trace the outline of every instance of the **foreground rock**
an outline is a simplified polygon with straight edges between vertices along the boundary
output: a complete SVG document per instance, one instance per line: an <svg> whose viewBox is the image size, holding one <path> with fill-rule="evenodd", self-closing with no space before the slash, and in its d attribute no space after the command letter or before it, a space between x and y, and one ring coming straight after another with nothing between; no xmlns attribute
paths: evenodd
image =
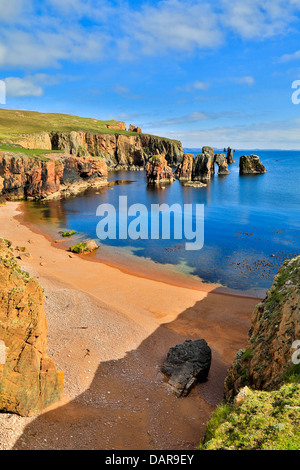
<svg viewBox="0 0 300 470"><path fill-rule="evenodd" d="M246 350L238 352L233 366L229 371L225 383L225 397L229 401L238 393L239 389L247 385L254 389L265 390L272 390L278 388L285 380L287 376L297 373L297 365L292 363L292 356L296 351L293 347L295 341L300 340L300 255L296 258L285 262L274 279L273 285L267 293L266 299L257 306L253 314L251 328L249 332L249 342Z"/></svg>
<svg viewBox="0 0 300 470"><path fill-rule="evenodd" d="M90 253L94 251L98 250L99 247L95 240L86 240L88 241L77 243L77 244L70 247L70 251L73 253L80 254L85 254Z"/></svg>
<svg viewBox="0 0 300 470"><path fill-rule="evenodd" d="M161 371L169 378L168 383L169 389L178 397L188 395L193 386L198 382L203 382L207 379L211 363L211 350L204 339L200 339L198 340L189 340L170 349L168 353L166 362L163 365Z"/></svg>
<svg viewBox="0 0 300 470"><path fill-rule="evenodd" d="M240 157L240 162L239 166L240 172L241 175L254 174L262 174L267 172L266 168L264 166L260 161L260 157L256 155L252 155L248 156L244 155Z"/></svg>
<svg viewBox="0 0 300 470"><path fill-rule="evenodd" d="M274 279L273 285L267 293L266 299L257 306L253 314L247 349L238 352L234 363L227 376L225 383L225 396L226 402L220 405L208 424L205 438L200 448L211 450L299 450L300 446L299 424L300 394L300 279L300 256L285 262Z"/></svg>
<svg viewBox="0 0 300 470"><path fill-rule="evenodd" d="M171 183L175 180L173 173L172 168L168 166L167 159L166 161L165 155L156 155L151 157L148 162L146 168L146 174L147 180L149 184Z"/></svg>
<svg viewBox="0 0 300 470"><path fill-rule="evenodd" d="M0 339L5 345L6 359L4 364L0 364L0 411L15 413L24 416L34 415L60 398L63 390L63 372L57 372L54 362L47 355L47 327L44 309L44 298L43 291L36 280L31 279L28 274L21 271L10 247L10 243L0 238Z"/></svg>
<svg viewBox="0 0 300 470"><path fill-rule="evenodd" d="M77 158L63 155L59 156L51 154L46 157L32 156L20 154L15 154L7 152L0 152L0 194L9 200L20 199L35 199L58 198L64 195L71 195L92 186L101 186L107 184L107 166L104 158Z"/></svg>

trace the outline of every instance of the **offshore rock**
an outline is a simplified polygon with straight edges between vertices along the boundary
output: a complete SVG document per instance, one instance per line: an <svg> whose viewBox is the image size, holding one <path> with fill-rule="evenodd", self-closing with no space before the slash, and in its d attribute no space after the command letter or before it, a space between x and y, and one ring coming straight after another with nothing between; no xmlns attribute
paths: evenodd
<svg viewBox="0 0 300 470"><path fill-rule="evenodd" d="M211 364L211 350L204 339L193 340L188 340L170 349L168 353L166 362L162 366L161 371L169 378L168 383L168 387L177 397L186 396L197 382L205 382L207 379Z"/></svg>
<svg viewBox="0 0 300 470"><path fill-rule="evenodd" d="M267 391L277 389L283 384L287 377L295 372L298 366L292 362L293 355L297 355L295 344L300 338L300 256L285 262L274 279L273 284L267 293L265 300L258 304L253 313L248 345L245 351L241 350L237 353L235 361L227 376L225 383L225 396L228 401L232 400L242 387L248 386L254 389Z"/></svg>
<svg viewBox="0 0 300 470"><path fill-rule="evenodd" d="M147 180L149 184L169 183L173 183L174 179L175 179L172 170L168 165L165 155L156 155L151 157L148 162L146 168L146 174Z"/></svg>
<svg viewBox="0 0 300 470"><path fill-rule="evenodd" d="M240 172L241 175L252 174L262 174L267 172L266 168L264 166L260 161L260 157L256 155L252 155L248 156L244 155L240 157L240 162L239 166Z"/></svg>
<svg viewBox="0 0 300 470"><path fill-rule="evenodd" d="M192 178L194 159L194 155L192 154L184 154L183 157L182 163L180 163L176 171L176 176L179 180L186 181L190 181Z"/></svg>
<svg viewBox="0 0 300 470"><path fill-rule="evenodd" d="M235 163L234 162L233 157L233 150L229 147L228 146L227 153L227 161L228 165L231 164Z"/></svg>
<svg viewBox="0 0 300 470"><path fill-rule="evenodd" d="M211 179L214 174L214 157L215 156L210 153L201 153L195 157L194 164L193 162L192 179L194 181L207 181Z"/></svg>
<svg viewBox="0 0 300 470"><path fill-rule="evenodd" d="M0 363L0 411L9 412L25 416L31 416L39 412L46 407L60 399L63 388L63 372L57 372L54 362L47 355L47 326L44 309L44 296L43 291L36 280L30 278L28 274L21 271L11 249L8 241L0 239L0 341L5 344L5 364Z"/></svg>
<svg viewBox="0 0 300 470"><path fill-rule="evenodd" d="M218 166L218 175L225 175L230 174L230 171L228 169L228 165L226 155L222 153L216 153L214 159L214 164L215 162Z"/></svg>

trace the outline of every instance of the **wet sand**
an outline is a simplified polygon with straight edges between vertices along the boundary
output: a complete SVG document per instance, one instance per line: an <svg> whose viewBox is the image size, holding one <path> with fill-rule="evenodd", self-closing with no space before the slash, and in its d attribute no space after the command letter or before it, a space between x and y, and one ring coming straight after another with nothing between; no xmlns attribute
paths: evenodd
<svg viewBox="0 0 300 470"><path fill-rule="evenodd" d="M246 346L251 313L259 299L226 294L213 285L196 289L135 275L107 264L88 262L89 256L79 257L57 248L44 236L31 230L18 218L20 203L9 203L0 209L0 235L12 241L14 246L27 246L32 258L20 262L21 266L38 279L46 293L45 309L48 322L48 349L58 368L64 371L66 384L63 400L35 418L23 418L6 415L0 417L1 448L50 449L195 449L204 434L207 420L222 398L224 377L238 349ZM190 338L205 338L214 353L208 382L198 385L187 398L177 399L168 393L159 369L170 347Z"/></svg>

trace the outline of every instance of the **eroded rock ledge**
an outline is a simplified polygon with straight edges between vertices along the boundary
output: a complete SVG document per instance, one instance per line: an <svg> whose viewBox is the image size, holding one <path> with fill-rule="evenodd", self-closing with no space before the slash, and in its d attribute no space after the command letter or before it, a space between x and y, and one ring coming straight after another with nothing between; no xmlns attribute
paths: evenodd
<svg viewBox="0 0 300 470"><path fill-rule="evenodd" d="M60 398L63 390L63 373L57 371L53 360L48 357L46 352L47 338L47 325L44 310L44 293L37 281L29 277L27 273L21 271L14 256L9 242L0 238L0 339L6 346L6 359L5 364L0 364L0 411L15 413L24 416L34 415Z"/></svg>
<svg viewBox="0 0 300 470"><path fill-rule="evenodd" d="M3 195L7 200L58 198L65 196L74 195L83 190L89 187L97 187L107 184L107 166L105 160L101 158L80 158L55 154L49 154L44 158L6 152L0 152L0 196Z"/></svg>
<svg viewBox="0 0 300 470"><path fill-rule="evenodd" d="M37 134L31 134L21 135L13 142L26 148L52 150L60 150L75 157L103 157L105 160L109 169L113 170L117 166L129 167L134 166L144 168L148 160L152 155L159 154L165 155L169 165L177 165L182 159L183 154L182 145L179 141L171 140L146 134L142 134L139 126L131 129L137 135L128 135L116 132L115 134L107 134L82 131L62 132L45 132Z"/></svg>

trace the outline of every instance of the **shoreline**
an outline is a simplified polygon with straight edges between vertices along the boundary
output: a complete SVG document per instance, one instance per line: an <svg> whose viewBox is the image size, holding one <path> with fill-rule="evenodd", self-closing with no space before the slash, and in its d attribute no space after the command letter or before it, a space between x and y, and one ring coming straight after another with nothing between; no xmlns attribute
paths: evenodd
<svg viewBox="0 0 300 470"><path fill-rule="evenodd" d="M118 263L114 261L96 257L94 253L87 254L80 254L74 255L86 261L103 264L107 266L118 270L122 273L144 279L163 283L177 287L181 287L204 292L212 292L219 293L223 295L235 296L252 299L262 300L265 295L260 295L254 291L244 291L230 288L226 286L205 281L195 276L172 271L169 266L161 265L157 268L156 263L151 260L146 260L143 266L143 261L138 262L140 258L136 257L130 261L123 259ZM56 248L69 253L69 251L63 244L66 240L60 240L56 242L54 237L33 223L26 221L24 216L24 212L22 206L25 202L19 202L20 207L18 207L19 212L15 217L21 224L28 228L34 233L42 236L50 242L52 247ZM100 251L103 246L99 246ZM137 263L140 266L136 267Z"/></svg>
<svg viewBox="0 0 300 470"><path fill-rule="evenodd" d="M12 202L0 208L1 236L12 241L13 246L26 246L31 256L19 262L22 268L38 280L45 290L45 309L48 325L48 354L55 360L58 370L63 370L65 377L64 399L34 418L13 417L14 427L9 415L0 415L0 425L6 438L1 443L3 448L44 449L93 448L98 449L195 449L204 435L206 423L223 395L223 384L227 369L232 363L237 350L246 346L251 314L259 299L236 296L213 289L199 290L134 275L100 262L86 263L87 259L72 254L52 243L42 234L33 232L19 220L19 203ZM205 338L213 351L213 361L208 381L195 387L187 398L179 399L168 393L159 371L170 347L185 339Z"/></svg>

